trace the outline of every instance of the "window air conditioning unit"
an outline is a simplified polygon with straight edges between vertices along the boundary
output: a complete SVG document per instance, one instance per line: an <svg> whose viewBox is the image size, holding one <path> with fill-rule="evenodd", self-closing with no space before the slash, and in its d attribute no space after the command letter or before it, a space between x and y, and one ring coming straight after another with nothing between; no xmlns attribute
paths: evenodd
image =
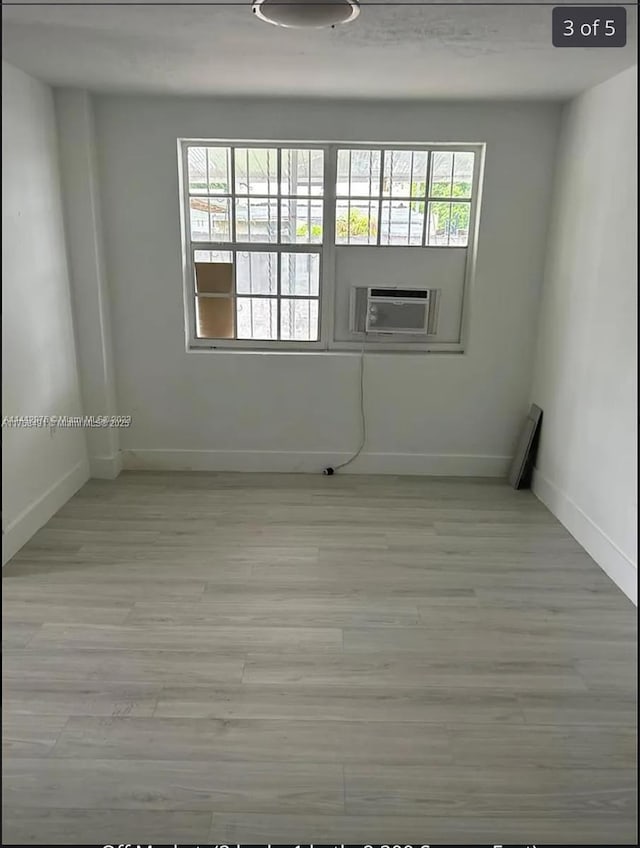
<svg viewBox="0 0 640 848"><path fill-rule="evenodd" d="M435 291L427 289L405 289L397 287L354 287L352 291L351 308L351 331L359 333L393 335L425 335L434 333L432 299Z"/></svg>

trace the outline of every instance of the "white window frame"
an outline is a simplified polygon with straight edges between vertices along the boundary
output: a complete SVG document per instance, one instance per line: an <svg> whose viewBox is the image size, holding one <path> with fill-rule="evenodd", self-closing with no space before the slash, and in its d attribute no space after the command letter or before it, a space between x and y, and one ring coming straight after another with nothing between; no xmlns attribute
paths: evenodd
<svg viewBox="0 0 640 848"><path fill-rule="evenodd" d="M466 246L440 245L406 245L407 249L426 250L468 251L463 291L460 339L455 343L387 341L365 343L366 352L463 353L468 340L470 291L474 278L485 149L485 143L349 142L345 141L313 142L302 140L265 140L206 138L179 138L177 142L185 331L186 351L190 351L338 352L361 351L362 341L337 341L333 339L336 249L397 249L405 246L380 244L380 226L376 244L335 244L337 156L338 149L363 150L412 150L430 152L448 152L467 151L475 153L470 209L468 241ZM310 243L253 242L241 243L233 241L235 227L231 227L231 242L191 241L188 181L188 148L201 146L241 148L319 149L324 151L323 222L322 242ZM227 251L285 253L319 253L319 269L318 341L230 339L200 339L196 333L194 251ZM426 184L427 197L417 199L425 202L425 221L428 214L430 170L431 157L429 157ZM280 213L282 196L279 192L273 196L277 201L279 234ZM448 198L432 198L439 202L448 202ZM233 155L230 181L234 179ZM251 295L251 297L274 297L274 295ZM281 180L278 171L277 183L280 190Z"/></svg>

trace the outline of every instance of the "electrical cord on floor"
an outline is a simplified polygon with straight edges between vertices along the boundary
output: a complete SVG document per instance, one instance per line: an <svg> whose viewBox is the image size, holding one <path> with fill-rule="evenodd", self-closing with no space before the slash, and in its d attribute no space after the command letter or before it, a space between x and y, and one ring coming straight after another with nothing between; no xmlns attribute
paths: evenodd
<svg viewBox="0 0 640 848"><path fill-rule="evenodd" d="M364 368L365 354L366 334L362 342L362 346L360 356L360 410L361 440L358 449L349 459L339 465L325 468L322 474L330 476L339 470L347 466L355 460L360 454L365 446L367 434L366 427L365 399L364 392Z"/></svg>

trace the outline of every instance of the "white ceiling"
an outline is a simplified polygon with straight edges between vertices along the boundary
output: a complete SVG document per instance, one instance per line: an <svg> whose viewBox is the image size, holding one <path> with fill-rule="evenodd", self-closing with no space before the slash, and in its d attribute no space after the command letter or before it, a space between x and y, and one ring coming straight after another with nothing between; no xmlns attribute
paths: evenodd
<svg viewBox="0 0 640 848"><path fill-rule="evenodd" d="M250 0L227 0L226 4L151 6L135 5L30 3L26 0L3 5L3 53L5 60L50 83L106 91L186 94L426 99L513 98L565 99L615 74L636 62L636 8L628 7L628 46L620 49L562 49L551 46L551 5L459 3L435 6L402 4L399 0L363 0L361 15L352 23L335 29L308 31L280 29L261 22L251 14ZM581 5L579 0L556 0L555 4ZM619 0L599 0L600 4L620 5Z"/></svg>

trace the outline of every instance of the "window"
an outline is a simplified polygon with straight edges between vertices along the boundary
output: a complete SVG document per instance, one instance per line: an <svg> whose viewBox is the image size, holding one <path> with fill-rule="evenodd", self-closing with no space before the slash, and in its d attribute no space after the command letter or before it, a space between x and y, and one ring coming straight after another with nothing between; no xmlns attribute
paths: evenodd
<svg viewBox="0 0 640 848"><path fill-rule="evenodd" d="M336 244L353 244L466 247L468 242L474 167L474 152L459 151L373 149L339 149L337 157L336 216Z"/></svg>
<svg viewBox="0 0 640 848"><path fill-rule="evenodd" d="M193 285L193 314L196 339L214 339L279 342L316 342L319 337L320 272L323 230L324 150L314 148L248 147L188 144L185 148L190 263Z"/></svg>
<svg viewBox="0 0 640 848"><path fill-rule="evenodd" d="M435 329L430 343L454 343L456 315L461 314L466 256L451 262L430 260L429 253L400 251L407 261L389 258L379 262L365 251L371 248L467 248L473 235L479 146L379 146L239 143L183 140L180 144L188 344L195 347L320 348L338 347L357 342L348 328L349 290L357 279L360 285L393 285L396 273L402 286L422 287L430 280L456 276L457 293L442 291L447 339L439 339ZM399 345L404 348L423 341L404 339ZM374 338L371 343L383 344L389 340Z"/></svg>

